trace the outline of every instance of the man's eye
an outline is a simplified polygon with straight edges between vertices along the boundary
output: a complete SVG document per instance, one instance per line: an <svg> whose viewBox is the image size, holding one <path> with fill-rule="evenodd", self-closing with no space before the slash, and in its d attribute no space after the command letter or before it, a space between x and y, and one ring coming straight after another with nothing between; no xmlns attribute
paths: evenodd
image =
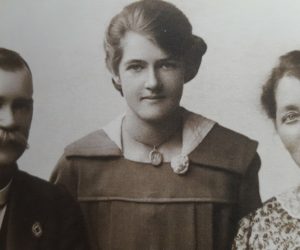
<svg viewBox="0 0 300 250"><path fill-rule="evenodd" d="M30 110L32 107L33 103L30 101L22 101L14 103L13 108L13 109L17 111L20 110Z"/></svg>
<svg viewBox="0 0 300 250"><path fill-rule="evenodd" d="M289 112L282 117L282 122L288 124L292 123L298 120L299 120L300 114L298 112L292 111L294 112Z"/></svg>

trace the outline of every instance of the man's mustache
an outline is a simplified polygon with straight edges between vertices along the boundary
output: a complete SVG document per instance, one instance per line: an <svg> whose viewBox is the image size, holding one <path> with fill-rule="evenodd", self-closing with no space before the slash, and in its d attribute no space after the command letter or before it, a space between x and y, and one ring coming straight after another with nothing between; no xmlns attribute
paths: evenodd
<svg viewBox="0 0 300 250"><path fill-rule="evenodd" d="M8 131L0 128L0 145L13 144L17 145L21 147L27 148L29 147L26 136L25 136L20 132L16 130L17 131Z"/></svg>

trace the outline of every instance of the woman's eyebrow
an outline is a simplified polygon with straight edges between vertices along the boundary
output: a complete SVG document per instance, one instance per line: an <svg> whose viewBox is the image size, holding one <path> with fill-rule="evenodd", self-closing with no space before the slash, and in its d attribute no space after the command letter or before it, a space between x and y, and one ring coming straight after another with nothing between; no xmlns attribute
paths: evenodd
<svg viewBox="0 0 300 250"><path fill-rule="evenodd" d="M135 64L145 64L145 61L138 59L129 59L123 63L126 65Z"/></svg>
<svg viewBox="0 0 300 250"><path fill-rule="evenodd" d="M290 104L285 106L280 110L284 111L291 110L299 110L299 106Z"/></svg>
<svg viewBox="0 0 300 250"><path fill-rule="evenodd" d="M162 62L181 62L181 61L178 57L172 56L168 56L164 58L162 58L159 60L157 61Z"/></svg>

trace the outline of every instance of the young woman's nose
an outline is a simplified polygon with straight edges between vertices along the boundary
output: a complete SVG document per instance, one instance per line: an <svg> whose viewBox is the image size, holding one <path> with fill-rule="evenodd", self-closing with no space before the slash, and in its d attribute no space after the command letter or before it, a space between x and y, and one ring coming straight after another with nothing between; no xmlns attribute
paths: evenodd
<svg viewBox="0 0 300 250"><path fill-rule="evenodd" d="M149 68L146 81L145 82L145 86L146 88L151 90L160 88L161 83L160 83L158 75L158 73L157 73L155 68Z"/></svg>

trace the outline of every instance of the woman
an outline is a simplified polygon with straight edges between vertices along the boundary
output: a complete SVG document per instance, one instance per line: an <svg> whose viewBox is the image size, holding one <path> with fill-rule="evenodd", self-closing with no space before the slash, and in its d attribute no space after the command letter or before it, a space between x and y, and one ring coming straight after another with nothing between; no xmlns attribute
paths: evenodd
<svg viewBox="0 0 300 250"><path fill-rule="evenodd" d="M241 135L220 126L213 121L184 109L180 105L184 84L194 78L199 68L202 57L206 50L206 44L201 38L192 34L192 27L185 15L172 4L158 0L133 2L112 19L105 36L106 64L112 75L114 85L128 103L126 113L102 129L92 133L67 147L52 177L52 181L68 188L80 203L87 222L92 249L228 249L231 245L238 219L260 205L257 174L260 164L259 158L256 152L257 143Z"/></svg>
<svg viewBox="0 0 300 250"><path fill-rule="evenodd" d="M263 207L245 217L240 223L240 227L234 243L233 249L300 249L300 187L296 187L282 194L276 196L264 203ZM292 51L280 57L279 65L274 68L268 80L264 86L261 100L264 108L267 114L274 122L277 132L286 148L299 167L300 165L300 51Z"/></svg>

